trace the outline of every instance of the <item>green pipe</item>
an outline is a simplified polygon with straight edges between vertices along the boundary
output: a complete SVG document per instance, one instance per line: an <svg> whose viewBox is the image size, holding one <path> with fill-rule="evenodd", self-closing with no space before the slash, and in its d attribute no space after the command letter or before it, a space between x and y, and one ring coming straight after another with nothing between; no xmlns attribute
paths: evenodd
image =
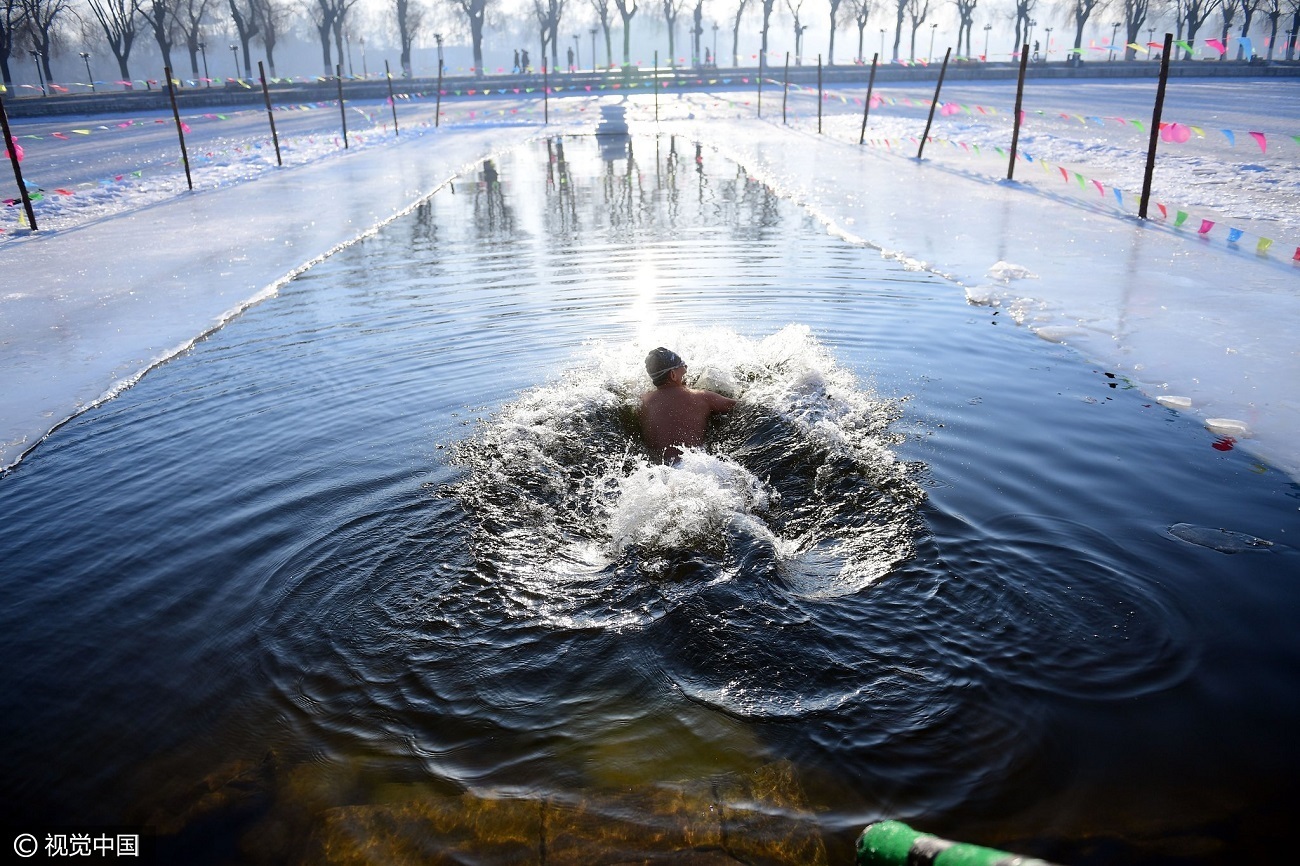
<svg viewBox="0 0 1300 866"><path fill-rule="evenodd" d="M857 841L857 866L1053 866L1045 861L969 844L952 842L930 834L921 833L898 821L881 821L867 826Z"/></svg>

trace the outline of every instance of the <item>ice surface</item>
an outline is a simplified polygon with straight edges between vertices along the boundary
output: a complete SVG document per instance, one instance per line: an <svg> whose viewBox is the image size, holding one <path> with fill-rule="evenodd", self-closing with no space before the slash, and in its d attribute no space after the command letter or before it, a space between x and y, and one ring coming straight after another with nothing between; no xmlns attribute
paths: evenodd
<svg viewBox="0 0 1300 866"><path fill-rule="evenodd" d="M202 155L217 167L197 193L185 193L176 165L162 165L104 119L90 168L62 165L52 142L24 142L34 182L86 184L103 166L145 167L113 179L113 192L86 196L50 229L33 236L18 227L16 208L4 210L0 243L0 467L9 466L64 419L116 392L301 269L403 212L475 161L539 135L593 130L598 115L592 105L625 102L632 133L674 133L703 141L801 205L839 236L955 280L972 303L1001 306L1018 322L1121 374L1165 405L1211 418L1237 420L1252 437L1240 444L1300 479L1300 353L1293 335L1300 318L1300 270L1291 257L1300 240L1300 142L1296 140L1300 79L1181 81L1172 84L1165 117L1201 132L1163 146L1153 199L1168 204L1171 218L1142 223L1111 200L1036 167L1044 164L1125 191L1140 185L1140 159L1146 139L1131 121L1148 113L1154 82L1031 84L1021 151L1034 155L1009 183L995 148L1005 147L1014 92L1005 82L953 86L942 99L965 107L939 116L924 162L914 159L914 145L885 144L921 135L928 88L879 87L889 101L872 110L869 147L857 145L862 88L827 99L823 135L816 131L816 98L793 94L788 126L780 123L780 90L768 89L762 120L754 119L753 93L726 91L663 95L656 123L651 96L586 96L552 100L550 128L541 127L533 100L517 120L497 111L443 106L456 125L407 131L397 140L378 123L384 106L371 106L365 145L343 152L323 133L297 130L298 153L284 169L269 168L265 139L237 124L214 126ZM1239 227L1247 234L1239 245L1197 234L1201 218ZM1247 131L1268 132L1269 150L1262 152ZM1194 215L1191 226L1173 227L1178 209ZM1256 237L1274 239L1271 252L1255 252Z"/></svg>

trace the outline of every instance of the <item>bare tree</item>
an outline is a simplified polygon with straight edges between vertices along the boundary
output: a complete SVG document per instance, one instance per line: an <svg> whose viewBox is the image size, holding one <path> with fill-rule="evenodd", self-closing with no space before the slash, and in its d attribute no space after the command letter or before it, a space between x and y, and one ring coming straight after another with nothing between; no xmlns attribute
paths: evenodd
<svg viewBox="0 0 1300 866"><path fill-rule="evenodd" d="M1089 18L1096 9L1104 5L1107 0L1071 0L1070 12L1076 26L1076 31L1073 48L1076 56L1081 55L1083 34L1084 29ZM1050 52L1050 43L1048 48Z"/></svg>
<svg viewBox="0 0 1300 866"><path fill-rule="evenodd" d="M203 40L202 27L209 20L211 6L214 0L178 0L174 9L174 20L188 52L191 64L192 76L199 79L199 60L200 44Z"/></svg>
<svg viewBox="0 0 1300 866"><path fill-rule="evenodd" d="M271 78L276 78L276 71L274 52L281 35L287 31L291 22L290 10L283 0L258 0L254 8L258 25L259 39L265 50L265 55Z"/></svg>
<svg viewBox="0 0 1300 866"><path fill-rule="evenodd" d="M775 5L775 0L760 0L762 11L762 22L760 52L760 68L765 61L768 49L768 40L770 24L770 17Z"/></svg>
<svg viewBox="0 0 1300 866"><path fill-rule="evenodd" d="M785 5L792 15L793 21L795 40L795 59L796 65L802 65L802 46L803 34L806 29L807 25L802 25L800 19L800 11L804 0L797 0L797 2L792 2L792 0L785 0Z"/></svg>
<svg viewBox="0 0 1300 866"><path fill-rule="evenodd" d="M482 75L483 67L483 34L489 0L447 0L450 4L464 15L469 26L473 53L474 68L477 75Z"/></svg>
<svg viewBox="0 0 1300 866"><path fill-rule="evenodd" d="M345 56L344 42L348 31L349 15L360 0L333 0L337 13L334 18L333 25L333 36L338 62L341 66Z"/></svg>
<svg viewBox="0 0 1300 866"><path fill-rule="evenodd" d="M1197 33L1209 17L1221 3L1223 0L1182 0L1186 29L1186 41L1188 45L1194 45ZM1192 60L1192 51L1186 51L1184 60Z"/></svg>
<svg viewBox="0 0 1300 866"><path fill-rule="evenodd" d="M533 6L540 30L542 50L542 59L545 63L545 56L548 44L551 52L551 69L559 69L558 48L558 35L559 23L563 15L565 0L533 0Z"/></svg>
<svg viewBox="0 0 1300 866"><path fill-rule="evenodd" d="M959 51L967 58L971 58L971 42L973 27L973 19L978 0L955 0L959 21L959 27L956 42ZM965 39L965 51L961 51L963 35Z"/></svg>
<svg viewBox="0 0 1300 866"><path fill-rule="evenodd" d="M703 8L703 0L697 0L693 11L691 31L692 39L692 46L691 65L697 67L701 64L702 55L700 42L704 30L702 22Z"/></svg>
<svg viewBox="0 0 1300 866"><path fill-rule="evenodd" d="M22 0L0 0L0 73L6 86L12 86L12 77L9 60L22 34L27 21L27 9Z"/></svg>
<svg viewBox="0 0 1300 866"><path fill-rule="evenodd" d="M252 38L260 32L260 28L257 12L257 4L260 0L227 0L228 6L242 50L244 71L244 78L251 78L251 58L249 45Z"/></svg>
<svg viewBox="0 0 1300 866"><path fill-rule="evenodd" d="M894 39L892 49L892 61L897 62L899 58L902 28L906 15L908 0L894 0L895 5L896 23L894 34Z"/></svg>
<svg viewBox="0 0 1300 866"><path fill-rule="evenodd" d="M589 0L603 31L606 50L607 66L612 66L612 41L610 11L610 0ZM592 62L593 68L597 67L596 60L594 56Z"/></svg>
<svg viewBox="0 0 1300 866"><path fill-rule="evenodd" d="M662 14L667 27L669 63L671 67L676 67L675 33L677 20L685 4L685 0L660 0Z"/></svg>
<svg viewBox="0 0 1300 866"><path fill-rule="evenodd" d="M830 28L829 31L827 57L827 66L834 66L834 53L836 32L843 0L828 0L830 14L829 19Z"/></svg>
<svg viewBox="0 0 1300 866"><path fill-rule="evenodd" d="M738 67L740 64L739 49L739 36L742 19L748 7L749 0L739 0L737 6L733 24L733 48L732 46L733 67Z"/></svg>
<svg viewBox="0 0 1300 866"><path fill-rule="evenodd" d="M403 78L408 78L412 76L411 56L413 43L424 26L426 9L414 0L394 0L394 8L400 53L400 64Z"/></svg>
<svg viewBox="0 0 1300 866"><path fill-rule="evenodd" d="M1015 39L1014 44L1015 52L1019 52L1029 37L1030 23L1037 8L1038 0L1013 0L1013 16L1015 23Z"/></svg>
<svg viewBox="0 0 1300 866"><path fill-rule="evenodd" d="M620 14L623 24L623 42L622 63L624 67L630 65L630 44L631 22L638 9L636 0L613 0Z"/></svg>
<svg viewBox="0 0 1300 866"><path fill-rule="evenodd" d="M1249 60L1250 58L1244 56L1245 43L1252 25L1254 15L1260 10L1262 0L1237 0L1239 7L1243 13L1243 20L1240 32L1241 40L1238 44L1237 57L1238 61L1244 59Z"/></svg>
<svg viewBox="0 0 1300 866"><path fill-rule="evenodd" d="M1151 0L1121 0L1121 6L1124 17L1124 27L1126 34L1126 43L1125 60L1133 60L1136 56L1136 49L1131 46L1138 42L1140 29L1145 22L1150 11Z"/></svg>
<svg viewBox="0 0 1300 866"><path fill-rule="evenodd" d="M1289 61L1295 56L1295 44L1297 36L1300 32L1300 0L1290 0L1289 10L1292 17L1292 22L1290 30L1291 36L1291 40L1288 44L1286 59Z"/></svg>
<svg viewBox="0 0 1300 866"><path fill-rule="evenodd" d="M119 73L124 81L131 81L128 65L129 57L140 26L140 20L134 0L86 0L105 35L106 42L118 63Z"/></svg>
<svg viewBox="0 0 1300 866"><path fill-rule="evenodd" d="M333 0L304 0L304 10L311 25L315 30L320 41L324 74L327 78L335 73L331 58L331 38L336 13Z"/></svg>
<svg viewBox="0 0 1300 866"><path fill-rule="evenodd" d="M171 49L176 39L177 31L175 16L176 12L173 0L138 0L137 7L141 16L155 39L165 68L172 68Z"/></svg>
<svg viewBox="0 0 1300 866"><path fill-rule="evenodd" d="M27 28L31 45L39 54L43 72L47 82L53 82L54 78L51 70L50 59L59 47L58 34L60 22L70 14L75 14L70 7L70 0L22 0L27 12Z"/></svg>
<svg viewBox="0 0 1300 866"><path fill-rule="evenodd" d="M858 36L857 57L858 63L865 63L864 49L865 29L871 14L875 9L875 0L851 0L850 10L853 22L857 26Z"/></svg>
<svg viewBox="0 0 1300 866"><path fill-rule="evenodd" d="M907 0L907 10L911 23L910 59L915 62L916 56L916 38L917 30L926 19L930 10L930 0Z"/></svg>

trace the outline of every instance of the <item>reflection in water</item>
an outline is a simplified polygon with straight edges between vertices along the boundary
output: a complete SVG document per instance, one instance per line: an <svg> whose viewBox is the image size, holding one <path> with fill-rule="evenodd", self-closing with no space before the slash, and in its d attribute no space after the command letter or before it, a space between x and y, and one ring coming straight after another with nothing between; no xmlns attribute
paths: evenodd
<svg viewBox="0 0 1300 866"><path fill-rule="evenodd" d="M513 233L515 220L511 207L506 204L504 193L497 168L492 160L485 160L475 189L474 202L474 219L481 236L486 238L507 237Z"/></svg>

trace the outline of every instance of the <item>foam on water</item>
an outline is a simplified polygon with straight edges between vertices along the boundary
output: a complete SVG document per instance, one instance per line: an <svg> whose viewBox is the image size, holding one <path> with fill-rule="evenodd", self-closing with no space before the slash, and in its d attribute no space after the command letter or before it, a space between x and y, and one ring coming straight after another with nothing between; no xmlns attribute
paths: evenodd
<svg viewBox="0 0 1300 866"><path fill-rule="evenodd" d="M920 493L893 454L889 426L899 415L897 402L874 397L804 326L793 325L755 340L724 329L662 329L643 345L591 343L585 357L546 384L527 391L482 422L474 436L454 446L455 461L468 471L449 491L474 518L473 547L484 568L534 589L514 597L546 600L524 607L553 623L600 597L607 606L628 611L627 599L650 578L699 584L757 569L801 596L833 596L862 589L908 555ZM690 363L689 383L737 396L741 403L729 417L717 420L705 449L688 449L677 466L653 465L641 444L634 414L639 396L649 386L641 364L646 350L658 344L670 345ZM626 624L658 616L666 596L650 602Z"/></svg>

